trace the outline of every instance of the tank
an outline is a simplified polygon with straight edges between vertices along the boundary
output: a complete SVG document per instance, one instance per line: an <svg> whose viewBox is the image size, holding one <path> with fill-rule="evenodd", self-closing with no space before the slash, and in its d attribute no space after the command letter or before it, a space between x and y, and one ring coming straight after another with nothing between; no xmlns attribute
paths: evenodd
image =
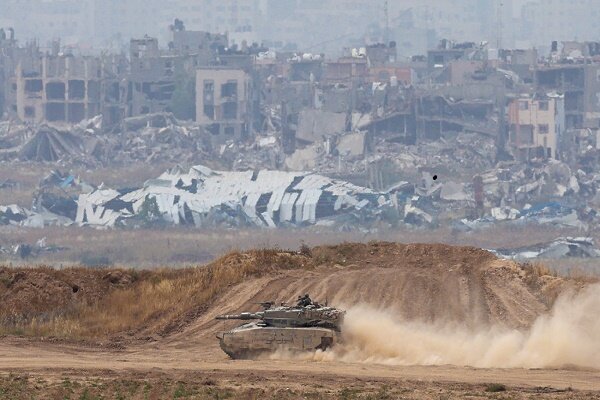
<svg viewBox="0 0 600 400"><path fill-rule="evenodd" d="M219 320L242 320L251 321L228 331L222 332L217 335L221 349L233 359L244 359L251 358L281 350L297 352L324 350L332 346L339 341L343 319L345 312L334 307L324 306L312 301L309 296L299 297L296 306L290 306L283 304L275 307L273 302L258 303L263 306L263 311L255 312L245 312L234 315L220 315L215 318Z"/></svg>

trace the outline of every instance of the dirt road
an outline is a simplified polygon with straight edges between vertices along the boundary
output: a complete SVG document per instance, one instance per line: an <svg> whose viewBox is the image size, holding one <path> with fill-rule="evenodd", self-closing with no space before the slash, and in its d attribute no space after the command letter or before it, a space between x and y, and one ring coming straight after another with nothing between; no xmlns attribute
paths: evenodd
<svg viewBox="0 0 600 400"><path fill-rule="evenodd" d="M82 371L89 376L103 376L110 373L133 372L149 373L158 372L176 375L187 372L203 372L224 376L263 375L267 377L279 376L287 374L300 377L308 382L314 379L334 381L339 378L362 378L394 381L411 380L478 384L492 382L500 382L510 386L527 387L551 387L559 389L571 388L579 390L600 391L600 371L576 368L559 370L537 369L481 369L452 366L393 366L332 362L265 360L252 361L246 360L231 360L218 349L217 340L200 348L166 344L148 344L133 346L125 350L110 350L73 345L51 343L15 338L3 338L0 343L0 372L25 372L35 375L76 375Z"/></svg>

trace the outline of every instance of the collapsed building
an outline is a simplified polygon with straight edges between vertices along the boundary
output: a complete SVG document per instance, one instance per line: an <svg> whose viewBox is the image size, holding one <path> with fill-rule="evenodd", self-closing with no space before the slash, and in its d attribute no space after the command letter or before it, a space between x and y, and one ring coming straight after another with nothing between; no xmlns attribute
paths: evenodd
<svg viewBox="0 0 600 400"><path fill-rule="evenodd" d="M578 229L595 224L593 210L598 203L596 186L600 153L600 108L596 78L598 65L593 46L566 43L563 58L556 53L541 59L536 50L494 49L487 43L459 43L443 41L426 55L400 60L393 42L346 49L338 59L329 59L323 54L300 52L276 52L256 44L229 45L227 35L187 31L181 22L172 25L173 39L164 50L155 38L132 39L129 56L82 57L56 51L42 55L34 44L18 58L7 98L14 106L14 116L21 120L0 124L2 159L91 166L101 165L122 166L137 162L155 162L210 165L216 172L188 172L180 188L171 181L138 189L136 195L120 191L90 192L76 223L107 225L136 221L141 199L153 194L159 214L171 213L169 219L204 227L207 215L217 219L229 214L261 226L285 226L289 223L305 223L304 216L283 219L264 210L245 213L248 199L234 200L214 189L230 205L203 208L185 192L192 178L211 184L217 175L255 186L248 170L288 183L312 174L353 184L380 196L384 204L394 198L393 214L409 227L459 222L456 229L475 229L488 223L551 222ZM166 200L154 194L163 185L178 193ZM177 204L179 218L169 209ZM327 193L323 186L311 188Z"/></svg>
<svg viewBox="0 0 600 400"><path fill-rule="evenodd" d="M214 171L202 166L195 166L186 173L179 168L167 172L155 179L146 182L143 188L123 193L109 189L102 189L79 195L76 221L80 224L111 226L128 217L132 217L148 208L148 202L155 203L160 214L166 221L176 224L187 224L200 227L222 220L228 220L233 224L273 227L289 224L314 224L324 219L348 212L360 213L382 205L386 202L385 196L368 189L314 174L273 171L250 171L236 172Z"/></svg>
<svg viewBox="0 0 600 400"><path fill-rule="evenodd" d="M310 225L314 224L331 225L344 222L368 226L383 215L385 208L394 206L390 195L313 173L288 172L263 170L257 171L214 171L198 164L186 172L181 167L176 167L149 181L137 189L112 189L104 187L94 188L72 176L56 173L44 181L46 185L40 188L40 193L34 200L35 207L32 211L13 205L0 208L0 216L3 222L28 226L69 225L73 224L98 227L133 226L152 223L160 224L190 225L195 227L232 226L276 227ZM67 187L73 187L72 196L65 196ZM60 192L53 191L54 187L61 188Z"/></svg>

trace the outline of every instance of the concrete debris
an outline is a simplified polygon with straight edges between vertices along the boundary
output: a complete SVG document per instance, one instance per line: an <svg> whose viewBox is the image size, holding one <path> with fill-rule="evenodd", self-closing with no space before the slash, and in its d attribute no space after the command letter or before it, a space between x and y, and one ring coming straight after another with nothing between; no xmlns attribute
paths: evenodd
<svg viewBox="0 0 600 400"><path fill-rule="evenodd" d="M339 113L316 110L302 110L298 117L298 127L296 133L296 139L311 143L318 141L322 141L324 136L337 134L346 131L346 121L347 117L345 113Z"/></svg>
<svg viewBox="0 0 600 400"><path fill-rule="evenodd" d="M85 155L86 151L85 145L81 137L77 136L70 132L62 131L57 130L48 126L41 126L30 140L24 144L19 153L19 159L29 161L38 161L55 162L65 158L76 158Z"/></svg>
<svg viewBox="0 0 600 400"><path fill-rule="evenodd" d="M135 117L125 118L122 123L122 129L125 131L134 131L141 130L145 128L165 128L169 126L176 125L178 124L177 121L172 114L168 113L157 113L155 114L148 114Z"/></svg>
<svg viewBox="0 0 600 400"><path fill-rule="evenodd" d="M515 209L508 207L495 207L490 210L491 215L495 220L500 221L513 220L517 219L519 215L519 211Z"/></svg>
<svg viewBox="0 0 600 400"><path fill-rule="evenodd" d="M367 222L375 220L383 207L390 205L388 197L384 194L345 182L310 173L301 173L263 170L238 172L224 171L215 171L203 166L194 166L186 173L180 168L175 168L154 179L147 181L142 188L126 192L109 189L98 189L90 193L81 194L77 201L77 214L75 220L79 225L110 227L118 225L135 225L140 218L146 218L150 215L159 215L162 221L170 224L203 227L217 225L272 227L294 225L316 224L317 220L331 218L350 213Z"/></svg>
<svg viewBox="0 0 600 400"><path fill-rule="evenodd" d="M40 212L32 212L30 216L26 220L21 221L20 226L31 228L42 228L54 226L69 226L73 224L73 220L67 217L59 215L49 212L42 211Z"/></svg>
<svg viewBox="0 0 600 400"><path fill-rule="evenodd" d="M37 241L34 245L26 243L19 243L9 247L10 248L0 248L0 252L11 253L17 256L22 259L28 259L34 257L40 256L44 253L56 253L62 251L69 249L68 248L51 244L49 245L45 236Z"/></svg>
<svg viewBox="0 0 600 400"><path fill-rule="evenodd" d="M338 154L345 157L360 156L360 157L364 156L366 143L366 134L363 132L356 132L341 136L335 148Z"/></svg>
<svg viewBox="0 0 600 400"><path fill-rule="evenodd" d="M12 205L4 206L0 206L0 224L5 225L16 225L27 219L31 214L29 211L17 205Z"/></svg>
<svg viewBox="0 0 600 400"><path fill-rule="evenodd" d="M301 171L312 170L316 168L319 160L324 152L324 147L318 144L314 144L302 149L298 149L292 154L287 157L285 161L285 166L289 169L295 171Z"/></svg>
<svg viewBox="0 0 600 400"><path fill-rule="evenodd" d="M440 199L448 201L465 201L469 200L469 195L465 191L463 184L450 181L446 182L448 183L443 184L440 194Z"/></svg>
<svg viewBox="0 0 600 400"><path fill-rule="evenodd" d="M420 226L430 224L433 222L433 217L429 214L422 210L410 204L406 204L404 211L405 216L404 218L404 222L411 225L415 225Z"/></svg>
<svg viewBox="0 0 600 400"><path fill-rule="evenodd" d="M532 259L551 259L574 258L600 258L600 250L596 247L593 239L588 237L561 237L550 242L514 249L499 249L492 251L500 257L521 260Z"/></svg>
<svg viewBox="0 0 600 400"><path fill-rule="evenodd" d="M5 161L24 161L53 163L65 166L75 165L96 166L108 165L112 166L127 165L134 162L180 162L187 161L192 162L208 158L212 144L201 127L196 124L178 121L171 113L158 113L123 119L120 125L104 128L102 115L100 115L73 125L56 125L44 124L34 127L26 125L14 124L7 130L8 134L0 137L0 158Z"/></svg>

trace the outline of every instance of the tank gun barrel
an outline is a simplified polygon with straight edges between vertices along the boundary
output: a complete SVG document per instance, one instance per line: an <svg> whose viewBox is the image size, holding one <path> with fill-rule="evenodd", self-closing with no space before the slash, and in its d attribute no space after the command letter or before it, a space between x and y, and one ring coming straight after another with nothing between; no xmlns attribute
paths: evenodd
<svg viewBox="0 0 600 400"><path fill-rule="evenodd" d="M244 312L244 313L228 315L220 315L215 318L218 320L250 320L259 319L263 318L263 313L252 313Z"/></svg>

